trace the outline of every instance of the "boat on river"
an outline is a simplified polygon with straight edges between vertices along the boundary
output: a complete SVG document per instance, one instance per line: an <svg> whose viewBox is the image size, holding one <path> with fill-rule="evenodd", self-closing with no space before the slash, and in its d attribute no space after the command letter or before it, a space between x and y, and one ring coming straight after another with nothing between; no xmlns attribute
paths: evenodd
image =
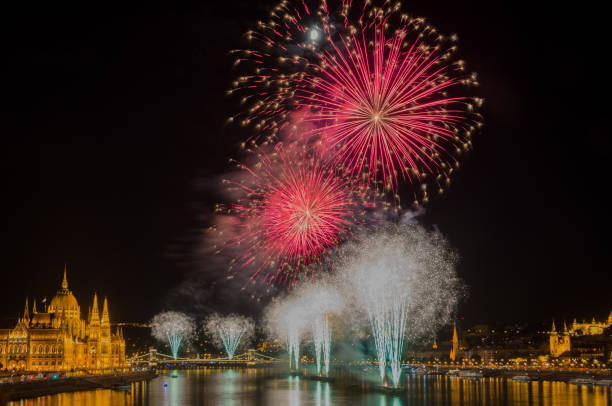
<svg viewBox="0 0 612 406"><path fill-rule="evenodd" d="M522 382L531 382L532 380L533 379L529 376L527 375L516 375L511 378L513 381Z"/></svg>
<svg viewBox="0 0 612 406"><path fill-rule="evenodd" d="M594 382L593 378L576 378L569 381L569 384L580 386L589 386L594 384Z"/></svg>
<svg viewBox="0 0 612 406"><path fill-rule="evenodd" d="M468 379L476 379L483 378L483 376L482 372L473 370L463 370L458 372L458 376L461 378Z"/></svg>

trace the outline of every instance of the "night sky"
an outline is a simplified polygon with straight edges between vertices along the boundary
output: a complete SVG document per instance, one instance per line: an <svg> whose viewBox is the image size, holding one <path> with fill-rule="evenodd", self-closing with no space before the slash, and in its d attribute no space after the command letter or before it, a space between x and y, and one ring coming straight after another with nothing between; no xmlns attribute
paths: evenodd
<svg viewBox="0 0 612 406"><path fill-rule="evenodd" d="M265 16L273 3L229 0L216 2L142 2L128 6L109 3L48 4L41 8L30 2L24 8L3 13L2 118L2 194L3 206L0 296L0 327L10 327L22 311L25 295L51 298L59 286L65 261L70 283L85 316L93 290L109 297L112 321L145 321L168 305L168 294L199 267L189 256L218 196L214 192L220 175L231 168L226 160L235 155L246 132L224 121L239 108L238 101L224 95L233 76L228 50L245 45L240 35ZM423 221L441 230L462 255L458 271L470 290L458 313L468 322L533 322L588 317L606 318L612 308L608 208L610 132L609 127L609 32L601 11L581 1L566 9L558 2L536 6L529 2L446 2L418 0L404 6L409 13L424 16L443 32L459 34L460 55L479 76L485 125L447 194L429 203ZM209 306L222 310L231 298L214 297Z"/></svg>

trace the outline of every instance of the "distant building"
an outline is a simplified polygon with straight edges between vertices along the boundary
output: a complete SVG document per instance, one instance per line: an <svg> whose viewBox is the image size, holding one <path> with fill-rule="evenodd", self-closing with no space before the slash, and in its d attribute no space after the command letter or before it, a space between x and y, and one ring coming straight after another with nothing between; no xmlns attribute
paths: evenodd
<svg viewBox="0 0 612 406"><path fill-rule="evenodd" d="M606 322L596 322L594 317L590 323L585 322L579 323L576 322L575 318L570 328L570 334L574 336L579 335L596 335L603 334L605 329L612 326L612 310Z"/></svg>
<svg viewBox="0 0 612 406"><path fill-rule="evenodd" d="M449 358L454 362L457 358L458 353L459 349L459 342L456 325L454 325L452 341L452 347L449 354Z"/></svg>
<svg viewBox="0 0 612 406"><path fill-rule="evenodd" d="M550 348L550 355L554 357L558 357L565 353L572 351L572 337L577 340L579 337L594 336L600 336L606 333L612 326L612 312L611 312L606 322L596 322L594 318L590 323L586 322L578 323L574 320L569 330L564 322L563 332L557 332L554 321L553 322L551 331L549 332ZM583 342L584 338L579 341Z"/></svg>
<svg viewBox="0 0 612 406"><path fill-rule="evenodd" d="M551 332L549 332L550 338L550 354L554 357L558 357L564 353L571 350L570 334L565 323L563 332L557 332L554 321L553 320Z"/></svg>
<svg viewBox="0 0 612 406"><path fill-rule="evenodd" d="M0 369L38 371L56 371L82 369L87 370L119 369L127 366L125 355L125 343L122 330L118 329L114 335L111 331L107 299L104 298L102 314L99 313L97 294L94 294L93 303L90 308L87 320L82 320L79 303L69 289L65 269L60 289L52 299L46 312L38 312L35 301L30 314L27 298L23 316L12 329L0 329Z"/></svg>

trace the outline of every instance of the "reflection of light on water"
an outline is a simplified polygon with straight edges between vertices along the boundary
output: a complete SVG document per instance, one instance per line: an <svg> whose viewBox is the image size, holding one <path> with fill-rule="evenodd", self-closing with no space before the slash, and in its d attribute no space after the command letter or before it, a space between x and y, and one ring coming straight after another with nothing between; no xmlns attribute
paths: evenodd
<svg viewBox="0 0 612 406"><path fill-rule="evenodd" d="M331 391L329 382L321 383L319 380L316 385L315 392L315 406L331 406Z"/></svg>
<svg viewBox="0 0 612 406"><path fill-rule="evenodd" d="M300 402L300 392L299 387L300 381L299 376L293 377L291 376L288 378L289 382L289 403L287 403L291 406L299 406Z"/></svg>
<svg viewBox="0 0 612 406"><path fill-rule="evenodd" d="M179 406L179 385L178 381L180 380L177 370L172 372L177 372L177 374L173 375L173 379L170 380L170 406Z"/></svg>
<svg viewBox="0 0 612 406"><path fill-rule="evenodd" d="M236 392L236 381L240 379L239 373L235 369L230 369L222 372L222 393L231 395Z"/></svg>
<svg viewBox="0 0 612 406"><path fill-rule="evenodd" d="M163 385L163 404L170 406L180 406L181 390L180 386L184 384L184 377L178 371L174 370L168 374L162 375L164 376ZM184 391L189 391L189 389L185 387ZM145 405L148 403L142 403ZM144 390L143 395L144 397Z"/></svg>
<svg viewBox="0 0 612 406"><path fill-rule="evenodd" d="M224 379L225 378L230 378L234 379L235 378L239 375L237 371L233 369L230 369L223 372Z"/></svg>
<svg viewBox="0 0 612 406"><path fill-rule="evenodd" d="M402 406L402 403L399 397L393 397L389 405L392 406ZM380 400L380 406L387 406L387 401L388 397L385 395L381 395Z"/></svg>
<svg viewBox="0 0 612 406"><path fill-rule="evenodd" d="M265 376L266 372L253 369L248 371L240 370L201 369L189 371L179 371L179 378L171 378L171 371L162 372L157 379L134 384L132 392L116 391L104 389L44 396L38 398L11 402L9 406L178 406L195 404L228 406L264 404L288 406L332 406L335 400L340 404L353 405L364 404L380 406L402 406L427 404L446 405L469 405L476 404L494 406L510 405L555 406L567 406L577 404L588 406L612 406L612 393L609 388L571 385L564 382L537 382L523 383L504 378L488 378L475 381L448 377L433 378L419 377L406 380L407 392L394 396L390 394L352 393L348 404L346 395L342 390L332 393L335 383L304 381L300 377L279 378L276 374L272 380L250 380L245 386L246 379L259 373Z"/></svg>

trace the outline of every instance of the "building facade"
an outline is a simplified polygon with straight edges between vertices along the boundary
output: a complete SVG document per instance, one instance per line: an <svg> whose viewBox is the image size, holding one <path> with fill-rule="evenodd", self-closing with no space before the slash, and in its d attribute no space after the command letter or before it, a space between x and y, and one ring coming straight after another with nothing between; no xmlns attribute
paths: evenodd
<svg viewBox="0 0 612 406"><path fill-rule="evenodd" d="M589 336L599 336L605 334L612 326L612 311L607 320L602 322L598 322L593 319L590 323L585 321L581 323L577 323L575 318L574 320L569 329L568 329L566 324L564 323L563 331L557 331L554 322L553 322L551 331L549 333L550 355L554 357L558 357L573 350L571 345L572 337L576 339Z"/></svg>
<svg viewBox="0 0 612 406"><path fill-rule="evenodd" d="M0 369L36 371L64 371L83 370L94 371L126 368L125 343L122 330L118 329L112 334L108 308L108 300L104 298L101 315L99 310L97 295L95 294L86 320L81 319L80 307L75 297L69 289L65 270L60 288L50 302L48 309L43 312L38 312L35 300L30 313L27 298L23 315L13 329L0 329Z"/></svg>
<svg viewBox="0 0 612 406"><path fill-rule="evenodd" d="M571 350L570 334L564 322L564 328L562 332L557 332L554 321L553 322L551 332L549 333L550 337L549 339L550 343L550 355L554 357L558 357L563 354Z"/></svg>
<svg viewBox="0 0 612 406"><path fill-rule="evenodd" d="M596 335L603 334L606 329L612 326L612 311L607 320L603 322L598 322L593 318L590 323L585 321L581 323L577 323L575 318L570 327L570 333L572 336L583 335Z"/></svg>

